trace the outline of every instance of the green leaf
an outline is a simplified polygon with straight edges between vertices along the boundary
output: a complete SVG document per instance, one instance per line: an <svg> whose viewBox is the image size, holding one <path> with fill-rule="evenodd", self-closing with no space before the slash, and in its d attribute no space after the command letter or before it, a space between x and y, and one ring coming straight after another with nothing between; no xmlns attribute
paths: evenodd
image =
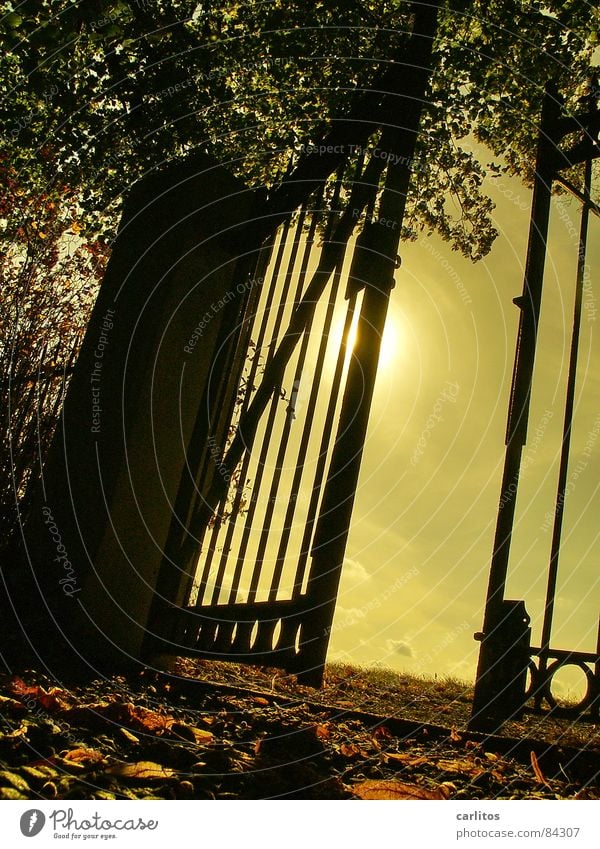
<svg viewBox="0 0 600 849"><path fill-rule="evenodd" d="M5 16L3 20L10 28L15 29L19 28L23 22L22 16L15 12L12 12Z"/></svg>

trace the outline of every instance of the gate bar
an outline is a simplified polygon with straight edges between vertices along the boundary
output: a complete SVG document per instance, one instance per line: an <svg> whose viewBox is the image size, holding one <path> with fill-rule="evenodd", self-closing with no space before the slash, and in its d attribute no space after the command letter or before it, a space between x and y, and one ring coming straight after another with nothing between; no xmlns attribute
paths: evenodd
<svg viewBox="0 0 600 849"><path fill-rule="evenodd" d="M485 608L483 632L474 636L481 640L470 727L489 731L497 729L505 721L523 711L528 697L524 678L529 667L535 681L545 678L540 673L546 666L549 647L560 543L561 508L556 512L546 604L540 669L532 670L529 620L523 602L509 601L504 598L523 446L526 440L540 310L553 180L558 180L577 196L571 184L559 175L560 170L595 158L600 154L591 139L597 132L600 114L596 108L586 115L562 119L563 101L554 80L546 85L541 114L523 294L513 302L521 309L507 427L505 463ZM563 490L570 435L574 395L569 399L568 395L575 387L576 358L579 330L577 312L581 310L580 293L576 299L569 382L574 383L567 396L563 440L568 444L561 456L561 473L557 498ZM558 143L569 134L581 131L585 133L586 141L565 152ZM596 209L587 191L586 211L582 217L587 229L588 213ZM578 283L582 271L578 265Z"/></svg>
<svg viewBox="0 0 600 849"><path fill-rule="evenodd" d="M347 307L340 347L337 358L323 431L313 482L303 537L300 549L294 584L293 597L298 599L302 592L306 574L306 567L311 550L311 542L317 520L319 501L322 492L327 458L333 435L335 413L338 405L339 395L350 334L356 308L357 293L353 291ZM340 261L340 269L336 274L340 274L344 256Z"/></svg>
<svg viewBox="0 0 600 849"><path fill-rule="evenodd" d="M320 338L320 342L301 440L295 463L295 470L291 486L289 503L286 512L280 542L275 561L275 566L269 593L269 601L275 601L283 570L297 504L297 500L304 471L304 466L312 430L312 426L325 359L329 343L331 328L339 287L341 272L345 257L345 251L335 271ZM339 172L331 204L332 211L324 238L328 240L331 236L334 216L337 212L342 184L342 174ZM362 170L362 155L356 169ZM338 394L333 383L332 394ZM292 398L292 406L296 402Z"/></svg>
<svg viewBox="0 0 600 849"><path fill-rule="evenodd" d="M240 417L244 415L250 400L251 392L258 369L260 358L259 354L263 347L269 320L269 315L275 295L276 288L275 283L279 275L292 219L288 218L283 225L274 266L270 278L267 291L267 296L256 342L255 353L248 376L246 390L240 411ZM237 516L240 512L243 495L243 483L246 479L250 462L250 453L245 453L240 470L240 484L235 495L232 507L232 515ZM236 567L232 579L232 583L229 598L229 603L236 603L241 575L241 568ZM234 522L228 525L223 547L224 555L230 549L235 527Z"/></svg>
<svg viewBox="0 0 600 849"><path fill-rule="evenodd" d="M379 177L385 166L384 159L372 157L361 180L354 181L348 204L337 225L331 241L324 243L318 265L302 299L290 320L282 340L266 368L261 382L244 415L239 421L236 434L221 465L226 469L235 469L242 458L245 451L251 447L261 417L272 398L273 391L280 381L308 320L337 266L340 254L344 252L346 243L353 231L356 223L355 210L362 212L370 199L372 190L377 187ZM206 496L191 517L186 539L179 552L180 561L186 562L197 553L197 539L219 503L227 495L227 488L223 479L215 478Z"/></svg>
<svg viewBox="0 0 600 849"><path fill-rule="evenodd" d="M208 546L202 573L197 592L196 605L202 604L208 583L212 563L216 548L217 540L219 533L219 521L217 520L214 525ZM279 269L281 265L290 224L289 218L283 225L280 241L278 245L271 282L274 275L279 273ZM217 518L225 507L228 493L224 493L216 508ZM253 379L258 367L258 348L253 364L249 381ZM209 526L206 525L199 530L198 539L202 542ZM265 313L263 322L261 344L268 321L268 313ZM206 461L211 460L210 452L206 452ZM192 574L191 578L192 582L196 576ZM221 453L226 449L223 445ZM227 540L224 547L227 548ZM241 502L241 491L239 498ZM219 455L219 460L223 459Z"/></svg>
<svg viewBox="0 0 600 849"><path fill-rule="evenodd" d="M290 289L293 277L293 272L300 245L306 213L306 206L303 206L298 217L292 247L288 261L281 295L274 324L272 340L268 345L267 364L272 357L272 353L283 318L285 301ZM244 531L236 565L243 562L257 502L251 498L250 506L246 515ZM223 550L215 580L211 603L217 604L223 578L227 563L227 549ZM256 480L253 489L253 493L260 489L265 457L261 453ZM266 432L273 428L278 397L274 395ZM223 462L222 466L223 470L233 476L236 468ZM243 487L243 481L239 483Z"/></svg>
<svg viewBox="0 0 600 849"><path fill-rule="evenodd" d="M521 311L506 436L507 449L499 513L490 572L484 627L485 634L498 618L506 582L510 545L516 505L516 491L519 477L522 449L526 442L530 400L543 282L550 211L552 182L554 172L550 154L556 149L553 131L560 113L559 96L554 84L550 83L547 87L542 108L530 223L529 238L522 295L513 301Z"/></svg>
<svg viewBox="0 0 600 849"><path fill-rule="evenodd" d="M288 411L283 428L270 486L263 523L261 531L251 578L248 600L254 602L257 592L275 508L275 500L278 493L285 456L290 433L292 420ZM320 193L315 209L311 210L311 220L310 229L305 243L294 305L296 307L302 296L308 265L314 244L316 229L321 212L322 193ZM313 315L304 330L293 381L297 380L302 371L309 343L309 337ZM271 443L272 426L265 433L263 439L264 456L265 460ZM276 393L273 399L273 408L274 412L281 397Z"/></svg>

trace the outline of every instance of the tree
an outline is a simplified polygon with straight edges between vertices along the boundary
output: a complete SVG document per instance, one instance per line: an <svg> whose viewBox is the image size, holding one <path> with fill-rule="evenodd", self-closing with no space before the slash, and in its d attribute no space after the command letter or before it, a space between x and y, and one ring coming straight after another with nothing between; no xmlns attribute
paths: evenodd
<svg viewBox="0 0 600 849"><path fill-rule="evenodd" d="M193 150L211 150L250 185L267 187L266 207L285 211L340 164L345 166L345 199L349 197L355 165L348 149L358 141L376 148L381 114L394 84L401 82L413 4L402 0L382 0L306 3L284 0L215 3L186 0L88 0L27 0L0 4L1 20L0 155L12 165L2 171L12 214L3 213L3 276L10 281L3 320L12 328L3 349L5 401L13 413L32 425L40 376L53 373L53 388L45 403L49 423L55 413L59 378L53 370L82 331L117 221L121 196L138 177ZM473 261L487 254L494 240L493 204L482 190L484 176L506 170L531 180L537 121L546 80L555 78L565 97L567 112L580 113L596 38L592 6L582 0L522 3L515 0L454 0L443 5L435 47L437 59L412 173L403 238L416 238L420 231L436 232ZM72 254L64 253L65 238L76 221L82 243ZM484 162L489 154L474 155L472 141L483 143L505 163ZM334 138L343 152L323 157L318 145ZM36 384L29 383L29 366L45 360ZM11 485L21 494L29 473L24 470ZM14 362L24 363L20 380L14 379ZM9 415L7 426L14 439L15 424Z"/></svg>
<svg viewBox="0 0 600 849"><path fill-rule="evenodd" d="M253 185L279 186L292 153L297 159L333 125L345 121L365 92L373 102L391 60L401 62L412 5L404 0L305 4L298 2L198 3L193 0L115 1L27 0L16 8L3 3L4 88L0 119L6 128L5 139L20 172L27 176L42 144L52 148L60 180L77 189L88 214L88 227L109 234L120 195L135 178L165 161L195 148L209 148ZM567 108L575 111L587 79L595 40L592 8L586 1L519 3L512 0L446 3L436 45L438 63L426 112L409 206L406 238L422 230L436 231L474 261L489 252L494 236L491 201L480 191L487 167L460 141L469 138L483 142L496 154L504 154L508 170L530 177L533 159L534 129L546 80L554 76L567 95Z"/></svg>

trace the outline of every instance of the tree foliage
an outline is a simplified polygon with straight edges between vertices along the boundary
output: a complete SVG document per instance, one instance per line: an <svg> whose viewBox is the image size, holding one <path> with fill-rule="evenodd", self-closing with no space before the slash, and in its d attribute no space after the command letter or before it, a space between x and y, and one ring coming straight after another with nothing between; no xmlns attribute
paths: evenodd
<svg viewBox="0 0 600 849"><path fill-rule="evenodd" d="M25 180L47 147L58 170L46 169L45 177L77 188L90 228L111 230L119 198L137 176L194 148L208 148L252 185L277 186L292 154L319 140L328 126L347 115L358 93L370 87L390 60L400 61L410 25L411 4L402 0L321 0L308 4L294 0L199 2L195 0L87 0L29 0L19 5L3 3L4 78L0 119L5 128L4 140ZM556 78L573 112L585 85L595 41L594 10L587 1L517 2L510 0L445 3L436 45L437 65L425 114L405 236L422 230L438 232L466 255L476 259L487 253L496 234L491 219L493 205L481 190L487 166L474 142L482 142L515 173L530 177L537 123L544 86L549 77Z"/></svg>

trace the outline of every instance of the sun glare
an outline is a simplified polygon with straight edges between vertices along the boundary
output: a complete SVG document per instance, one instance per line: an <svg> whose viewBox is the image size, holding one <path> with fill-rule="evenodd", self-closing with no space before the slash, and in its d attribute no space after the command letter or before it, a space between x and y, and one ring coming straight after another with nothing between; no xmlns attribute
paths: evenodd
<svg viewBox="0 0 600 849"><path fill-rule="evenodd" d="M384 369L393 364L397 358L399 352L401 332L399 324L391 314L387 319L383 334L381 345L379 360L379 368Z"/></svg>
<svg viewBox="0 0 600 849"><path fill-rule="evenodd" d="M400 328L398 323L393 315L389 314L387 318L383 334L380 351L378 369L384 369L393 364L396 359L399 352L400 332ZM358 322L354 321L349 334L348 343L348 348L353 351L357 342ZM338 335L341 337L341 327Z"/></svg>

